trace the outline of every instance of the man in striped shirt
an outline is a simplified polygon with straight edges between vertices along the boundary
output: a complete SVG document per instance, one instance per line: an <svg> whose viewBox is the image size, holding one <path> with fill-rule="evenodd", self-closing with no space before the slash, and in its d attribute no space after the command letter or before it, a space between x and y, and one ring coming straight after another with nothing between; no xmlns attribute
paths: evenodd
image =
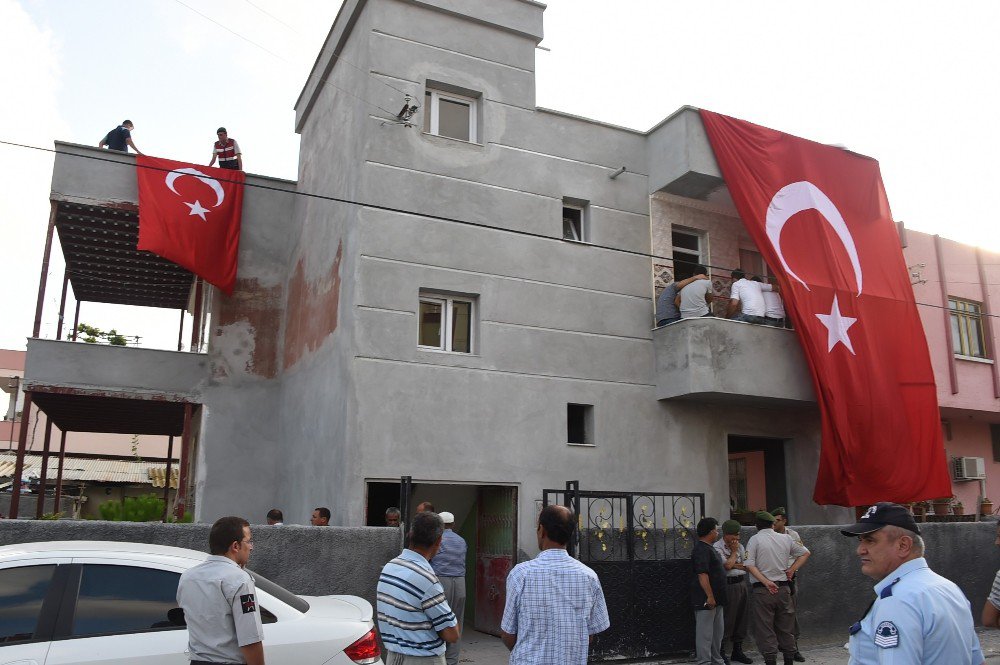
<svg viewBox="0 0 1000 665"><path fill-rule="evenodd" d="M429 562L440 549L444 527L439 515L429 512L421 512L414 517L409 534L409 548L384 566L377 587L377 614L379 630L387 651L385 665L445 665L446 643L455 643L460 637L457 619L448 604L442 587Z"/></svg>

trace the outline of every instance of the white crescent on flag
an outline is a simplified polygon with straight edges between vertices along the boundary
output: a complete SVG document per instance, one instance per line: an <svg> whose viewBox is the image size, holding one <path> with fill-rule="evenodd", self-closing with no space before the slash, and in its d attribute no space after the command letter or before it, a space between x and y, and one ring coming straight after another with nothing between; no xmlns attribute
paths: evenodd
<svg viewBox="0 0 1000 665"><path fill-rule="evenodd" d="M217 207L222 204L225 198L225 193L220 183L214 179L194 168L187 167L170 171L165 178L165 183L170 190L175 194L179 194L174 186L174 182L179 178L185 175L189 175L197 177L211 188L217 196L217 203L212 207Z"/></svg>
<svg viewBox="0 0 1000 665"><path fill-rule="evenodd" d="M792 216L805 210L814 209L821 214L837 235L844 246L851 261L857 284L857 296L862 294L863 274L853 237L838 209L825 193L809 181L799 181L782 187L772 198L767 209L765 228L767 236L788 275L798 281L809 291L809 286L789 266L781 250L780 235L785 225Z"/></svg>

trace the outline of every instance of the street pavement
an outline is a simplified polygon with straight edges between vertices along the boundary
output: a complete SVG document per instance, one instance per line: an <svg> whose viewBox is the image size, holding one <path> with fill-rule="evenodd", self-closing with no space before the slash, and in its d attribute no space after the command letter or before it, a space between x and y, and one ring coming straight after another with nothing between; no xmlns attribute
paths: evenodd
<svg viewBox="0 0 1000 665"><path fill-rule="evenodd" d="M508 661L508 652L497 637L470 630L462 637L462 649L459 662L477 665L506 665ZM840 645L828 645L802 649L809 665L846 665L848 661L847 651ZM981 630L978 634L988 665L1000 665L1000 630ZM676 659L655 662L643 661L643 665L660 665L695 662L693 659ZM754 651L746 650L756 664L763 664L763 659Z"/></svg>

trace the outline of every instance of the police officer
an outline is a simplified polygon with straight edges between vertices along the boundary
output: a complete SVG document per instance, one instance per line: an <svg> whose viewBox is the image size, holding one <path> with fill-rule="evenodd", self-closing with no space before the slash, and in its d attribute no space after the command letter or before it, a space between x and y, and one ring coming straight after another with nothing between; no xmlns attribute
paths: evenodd
<svg viewBox="0 0 1000 665"><path fill-rule="evenodd" d="M850 627L850 665L981 665L985 659L974 629L970 603L955 584L930 570L924 557L924 544L912 514L900 504L881 502L870 507L855 525L842 529L841 534L858 537L857 553L860 558L862 573L878 582L874 587L876 596L863 618Z"/></svg>
<svg viewBox="0 0 1000 665"><path fill-rule="evenodd" d="M263 634L253 578L244 569L254 547L248 522L241 517L222 517L213 524L209 537L210 555L207 560L183 573L179 581L177 600L184 613L189 635L189 647L191 663L201 665L226 663L231 664L264 665Z"/></svg>

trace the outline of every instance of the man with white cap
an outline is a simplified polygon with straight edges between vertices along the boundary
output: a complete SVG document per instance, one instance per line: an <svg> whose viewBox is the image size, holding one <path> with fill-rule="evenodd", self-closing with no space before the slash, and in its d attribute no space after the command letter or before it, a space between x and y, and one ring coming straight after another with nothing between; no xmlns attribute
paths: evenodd
<svg viewBox="0 0 1000 665"><path fill-rule="evenodd" d="M455 516L450 512L438 513L444 524L444 531L439 552L430 562L444 590L447 601L455 615L460 629L463 621L466 597L466 586L465 581L467 545L463 538L454 532ZM458 642L448 643L445 656L448 665L456 665L459 660L460 646Z"/></svg>
<svg viewBox="0 0 1000 665"><path fill-rule="evenodd" d="M859 543L856 551L860 559L862 573L878 582L874 587L876 596L862 618L850 628L850 665L918 664L923 665L982 665L985 657L975 632L970 603L956 584L931 571L924 557L924 543L912 514L902 505L882 501L868 508L856 524L842 529L842 535L857 537Z"/></svg>

